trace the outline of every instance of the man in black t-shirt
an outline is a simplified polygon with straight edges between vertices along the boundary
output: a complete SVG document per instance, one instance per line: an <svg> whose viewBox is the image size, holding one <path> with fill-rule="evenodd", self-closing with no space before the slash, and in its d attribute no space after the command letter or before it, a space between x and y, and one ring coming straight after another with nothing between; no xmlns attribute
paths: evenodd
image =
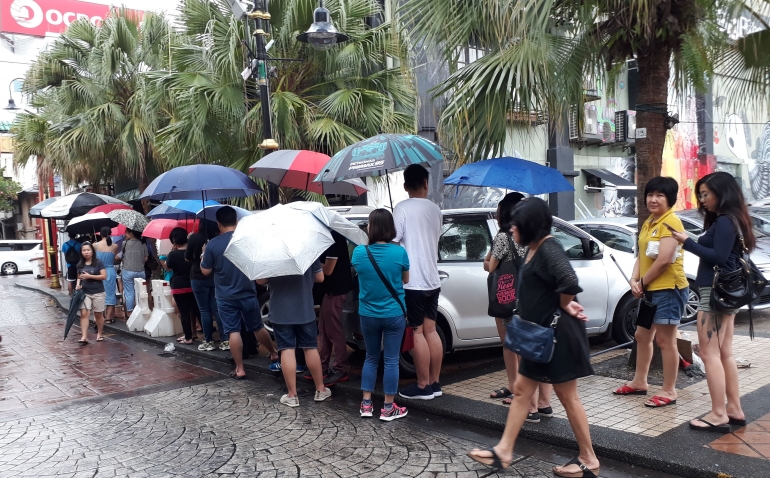
<svg viewBox="0 0 770 478"><path fill-rule="evenodd" d="M323 263L323 271L326 278L322 284L324 293L319 316L319 349L323 371L329 370L323 384L330 386L342 381L348 381L348 375L347 371L350 365L348 358L347 348L342 321L342 311L346 296L353 287L350 258L346 239L337 232L331 231L335 243L326 250L319 260ZM336 363L330 368L332 349L334 353Z"/></svg>

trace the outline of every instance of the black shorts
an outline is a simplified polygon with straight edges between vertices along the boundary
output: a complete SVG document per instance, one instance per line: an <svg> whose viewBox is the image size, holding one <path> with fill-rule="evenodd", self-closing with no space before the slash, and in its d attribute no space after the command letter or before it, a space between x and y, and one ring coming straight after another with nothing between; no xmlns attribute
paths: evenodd
<svg viewBox="0 0 770 478"><path fill-rule="evenodd" d="M77 280L77 266L75 265L72 266L68 265L67 267L66 276L66 280L70 282L76 282Z"/></svg>
<svg viewBox="0 0 770 478"><path fill-rule="evenodd" d="M407 321L410 327L417 327L422 326L425 318L436 321L438 308L438 301L440 293L440 288L433 290L415 290L405 289L405 294L407 314Z"/></svg>

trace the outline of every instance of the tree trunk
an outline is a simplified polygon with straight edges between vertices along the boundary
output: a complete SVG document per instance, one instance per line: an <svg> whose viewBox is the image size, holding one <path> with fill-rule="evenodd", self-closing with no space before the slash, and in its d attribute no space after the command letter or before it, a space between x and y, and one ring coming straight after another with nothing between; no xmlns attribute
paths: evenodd
<svg viewBox="0 0 770 478"><path fill-rule="evenodd" d="M652 178L661 174L662 162L662 155L666 139L665 116L667 112L668 90L668 85L670 74L669 63L671 52L669 48L661 48L652 53L637 58L638 67L637 128L647 128L647 135L645 139L636 139L637 207L639 230L649 215L644 194L644 190L648 181Z"/></svg>
<svg viewBox="0 0 770 478"><path fill-rule="evenodd" d="M138 184L138 188L141 194L146 189L149 184L149 180L147 176L146 168L143 168L139 176ZM149 213L150 209L150 204L148 200L142 200L141 203L145 215Z"/></svg>

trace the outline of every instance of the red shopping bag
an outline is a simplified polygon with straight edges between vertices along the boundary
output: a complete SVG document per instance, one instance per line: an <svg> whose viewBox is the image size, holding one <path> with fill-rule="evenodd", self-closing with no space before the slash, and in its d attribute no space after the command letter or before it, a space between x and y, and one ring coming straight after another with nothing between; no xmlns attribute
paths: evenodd
<svg viewBox="0 0 770 478"><path fill-rule="evenodd" d="M414 348L414 329L408 325L405 329L401 347L401 352L408 352Z"/></svg>

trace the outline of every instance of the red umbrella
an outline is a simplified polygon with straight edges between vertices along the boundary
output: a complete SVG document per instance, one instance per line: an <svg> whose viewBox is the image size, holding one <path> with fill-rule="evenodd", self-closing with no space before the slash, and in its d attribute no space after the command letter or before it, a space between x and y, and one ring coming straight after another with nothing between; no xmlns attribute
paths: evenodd
<svg viewBox="0 0 770 478"><path fill-rule="evenodd" d="M323 194L335 194L355 196L359 196L368 190L362 180L348 181L316 183L312 182L315 177L329 163L330 157L321 153L305 150L280 150L267 155L251 166L249 175L266 180L281 187L288 187Z"/></svg>
<svg viewBox="0 0 770 478"><path fill-rule="evenodd" d="M93 213L101 212L106 214L111 211L125 209L129 210L134 209L130 206L119 204L114 204L108 203L95 207L87 212L90 214ZM120 236L125 234L126 228L121 224L111 229L111 236Z"/></svg>
<svg viewBox="0 0 770 478"><path fill-rule="evenodd" d="M184 228L189 233L197 230L199 222L197 219L184 220L162 219L156 219L149 222L148 226L142 231L142 236L157 239L168 239L172 230L178 227Z"/></svg>

